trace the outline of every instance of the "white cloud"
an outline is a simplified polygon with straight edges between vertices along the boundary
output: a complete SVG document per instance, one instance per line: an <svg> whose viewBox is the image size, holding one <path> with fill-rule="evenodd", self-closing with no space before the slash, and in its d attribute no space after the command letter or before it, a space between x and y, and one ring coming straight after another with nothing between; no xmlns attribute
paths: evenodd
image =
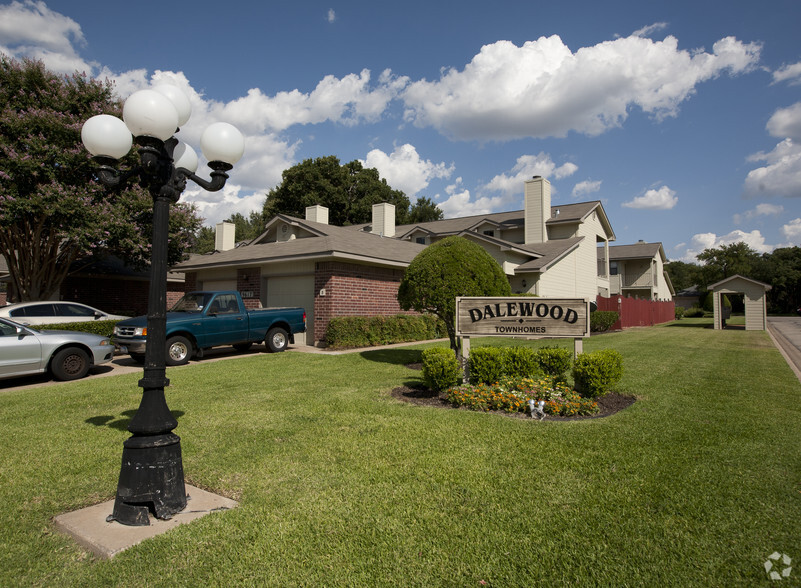
<svg viewBox="0 0 801 588"><path fill-rule="evenodd" d="M336 14L334 10L333 9L329 9L326 18L327 22L332 23L336 21Z"/></svg>
<svg viewBox="0 0 801 588"><path fill-rule="evenodd" d="M9 4L0 6L0 52L16 58L29 58L41 60L49 70L61 73L70 74L76 71L92 73L97 64L88 63L78 56L74 46L82 46L86 44L80 25L72 19L49 9L45 2L28 0L21 2L15 0Z"/></svg>
<svg viewBox="0 0 801 588"><path fill-rule="evenodd" d="M752 220L761 216L775 216L784 212L784 207L780 205L776 205L765 203L759 204L753 209L741 214L735 214L733 218L735 224L741 224Z"/></svg>
<svg viewBox="0 0 801 588"><path fill-rule="evenodd" d="M797 85L801 84L801 62L786 65L773 72L773 83L777 83L785 81L788 81L790 85Z"/></svg>
<svg viewBox="0 0 801 588"><path fill-rule="evenodd" d="M203 225L212 226L228 218L233 214L239 213L246 217L254 210L261 211L266 195L257 193L241 196L242 186L228 182L223 189L217 192L208 192L189 182L180 200L193 203L197 206L199 216L205 219Z"/></svg>
<svg viewBox="0 0 801 588"><path fill-rule="evenodd" d="M760 231L756 230L747 233L740 230L736 230L722 236L718 236L714 233L702 233L694 235L691 240L691 245L686 249L681 257L682 261L693 263L698 263L697 255L701 253L706 249L719 247L723 245L729 245L740 242L744 243L759 253L767 253L772 251L774 247L765 243L765 240Z"/></svg>
<svg viewBox="0 0 801 588"><path fill-rule="evenodd" d="M669 210L675 207L678 201L675 191L666 186L662 186L661 188L648 190L644 195L636 197L629 202L625 202L621 205L629 208L655 210Z"/></svg>
<svg viewBox="0 0 801 588"><path fill-rule="evenodd" d="M772 115L767 124L766 127L771 136L782 138L790 138L797 141L801 140L801 101L791 106L786 108L779 109Z"/></svg>
<svg viewBox="0 0 801 588"><path fill-rule="evenodd" d="M781 231L785 238L790 242L792 246L797 246L801 245L801 218L797 218L792 220L788 223L782 226Z"/></svg>
<svg viewBox="0 0 801 588"><path fill-rule="evenodd" d="M572 193L573 197L582 197L592 193L598 192L601 187L602 181L590 181L589 180L580 182L574 186Z"/></svg>
<svg viewBox="0 0 801 588"><path fill-rule="evenodd" d="M378 149L371 150L362 162L365 167L376 168L391 187L403 191L408 197L412 198L427 187L433 178L448 178L454 172L454 164L448 165L443 162L437 163L421 159L415 147L409 144L405 144L396 148L390 155Z"/></svg>
<svg viewBox="0 0 801 588"><path fill-rule="evenodd" d="M760 152L749 157L749 161L764 161L766 165L748 172L745 182L745 193L749 196L770 196L801 197L801 145L794 143L792 139L787 138L776 146L774 150L769 153Z"/></svg>
<svg viewBox="0 0 801 588"><path fill-rule="evenodd" d="M462 187L462 177L456 179L454 184L450 185L445 189L449 197L442 202L438 202L438 206L443 212L445 218L452 218L485 214L491 213L496 210L501 202L501 198L497 197L481 197L471 201L471 191Z"/></svg>
<svg viewBox="0 0 801 588"><path fill-rule="evenodd" d="M481 193L492 192L500 192L502 200L499 202L510 203L514 198L515 202L522 200L522 195L524 188L524 182L537 175L556 180L563 179L573 174L578 170L578 166L570 162L557 166L548 154L541 152L536 155L523 155L519 157L510 172L497 175L480 188Z"/></svg>
<svg viewBox="0 0 801 588"><path fill-rule="evenodd" d="M431 126L448 135L463 140L505 140L524 137L565 137L570 130L594 136L621 125L634 104L659 119L677 114L679 105L693 93L697 85L726 71L736 74L748 71L757 63L761 49L759 44L745 44L731 37L715 42L712 52L679 50L676 38L669 36L660 42L635 35L580 49L574 53L556 35L527 42L521 48L506 40L487 45L462 70L448 69L434 82L423 80L409 84L402 94L406 107L405 119L419 126Z"/></svg>

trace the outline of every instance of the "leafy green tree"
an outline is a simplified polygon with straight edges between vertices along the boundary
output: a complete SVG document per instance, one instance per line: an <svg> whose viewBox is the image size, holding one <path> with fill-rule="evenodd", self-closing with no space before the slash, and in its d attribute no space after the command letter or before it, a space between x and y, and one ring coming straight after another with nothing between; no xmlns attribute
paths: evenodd
<svg viewBox="0 0 801 588"><path fill-rule="evenodd" d="M704 287L737 274L747 277L751 277L756 269L760 260L759 254L744 242L738 242L727 245L722 245L716 248L708 248L697 256L698 260L704 262L702 273L705 280Z"/></svg>
<svg viewBox="0 0 801 588"><path fill-rule="evenodd" d="M458 353L458 346L455 329L455 299L459 296L508 296L511 292L509 282L500 265L479 245L463 237L454 236L446 238L433 244L422 251L413 259L406 271L398 290L398 300L402 309L434 314L443 320L448 332L451 348Z"/></svg>
<svg viewBox="0 0 801 588"><path fill-rule="evenodd" d="M257 211L252 211L248 218L240 213L235 213L223 222L229 222L235 224L235 241L237 242L253 240L263 232L265 224L261 213ZM208 253L215 250L215 237L216 229L208 226L202 226L197 232L191 252L201 254Z"/></svg>
<svg viewBox="0 0 801 588"><path fill-rule="evenodd" d="M697 264L678 261L670 261L664 266L676 291L684 290L693 286L706 287L702 275L701 267Z"/></svg>
<svg viewBox="0 0 801 588"><path fill-rule="evenodd" d="M403 224L414 224L444 219L444 212L430 199L426 197L418 197L417 201L411 206L408 217Z"/></svg>
<svg viewBox="0 0 801 588"><path fill-rule="evenodd" d="M338 158L333 155L314 159L308 159L284 171L282 175L282 182L268 193L263 209L263 218L268 219L280 213L303 218L307 207L321 204L329 209L329 221L334 225L343 226L370 222L372 218L372 205L383 202L392 203L396 208L396 223L407 224L410 214L410 203L408 197L401 191L391 188L375 168L364 168L358 160L341 165ZM437 213L431 201L424 199L422 203L413 209L417 217L435 220L441 217L441 210L435 218L426 218Z"/></svg>
<svg viewBox="0 0 801 588"><path fill-rule="evenodd" d="M758 269L753 277L772 286L771 290L767 293L770 312L781 313L794 313L801 305L801 247L788 247L776 249L772 253L763 255Z"/></svg>
<svg viewBox="0 0 801 588"><path fill-rule="evenodd" d="M0 54L0 189L0 254L6 259L16 295L22 301L48 299L57 293L73 262L88 255L115 254L134 267L144 267L149 259L152 230L152 200L147 191L135 185L110 192L94 180L96 165L82 146L80 135L82 124L91 116L102 113L120 115L121 104L114 96L110 82L103 83L78 75L62 77L45 69L41 62L29 60L18 61ZM181 260L200 223L193 206L179 204L172 207L170 223L169 263L175 263ZM132 153L122 165L130 165L135 157Z"/></svg>

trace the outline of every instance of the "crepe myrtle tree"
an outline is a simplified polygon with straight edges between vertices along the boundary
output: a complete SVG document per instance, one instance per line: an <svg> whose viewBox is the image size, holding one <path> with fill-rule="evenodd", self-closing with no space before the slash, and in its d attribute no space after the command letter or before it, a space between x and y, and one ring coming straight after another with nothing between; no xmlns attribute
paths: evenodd
<svg viewBox="0 0 801 588"><path fill-rule="evenodd" d="M500 265L479 245L463 237L453 236L437 242L426 248L413 259L406 271L398 291L398 300L402 309L435 314L444 321L449 335L451 349L458 354L459 349L455 329L455 299L459 296L507 296L511 294L510 284Z"/></svg>
<svg viewBox="0 0 801 588"><path fill-rule="evenodd" d="M110 193L95 181L96 166L81 144L81 128L85 120L96 114L121 114L122 105L114 96L111 83L88 79L83 75L61 76L47 70L41 62L32 60L15 60L0 54L0 164L0 255L5 257L17 298L22 301L50 299L55 296L75 261L93 255L115 254L133 267L144 268L149 260L153 202L147 191L136 185ZM182 260L201 222L192 206L180 203L171 209L169 263Z"/></svg>

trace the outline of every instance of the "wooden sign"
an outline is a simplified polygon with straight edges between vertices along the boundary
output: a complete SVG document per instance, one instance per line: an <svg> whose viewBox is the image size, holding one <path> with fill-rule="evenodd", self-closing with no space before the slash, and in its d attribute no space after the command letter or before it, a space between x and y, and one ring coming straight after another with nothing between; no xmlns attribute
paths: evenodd
<svg viewBox="0 0 801 588"><path fill-rule="evenodd" d="M578 338L590 336L590 318L589 300L584 299L561 299L526 297L457 297L456 302L456 335L461 336L513 336L531 338Z"/></svg>

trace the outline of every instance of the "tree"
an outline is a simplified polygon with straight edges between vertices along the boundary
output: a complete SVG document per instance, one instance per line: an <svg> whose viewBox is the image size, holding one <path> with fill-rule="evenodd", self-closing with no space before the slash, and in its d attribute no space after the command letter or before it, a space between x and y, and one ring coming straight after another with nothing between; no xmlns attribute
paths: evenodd
<svg viewBox="0 0 801 588"><path fill-rule="evenodd" d="M705 284L701 274L701 268L697 264L678 261L672 261L665 264L665 269L669 276L674 288L677 292L694 286L705 287Z"/></svg>
<svg viewBox="0 0 801 588"><path fill-rule="evenodd" d="M770 312L793 313L801 306L801 248L797 247L778 248L771 253L763 255L758 269L753 277L758 280L770 284L773 288L767 293Z"/></svg>
<svg viewBox="0 0 801 588"><path fill-rule="evenodd" d="M403 224L414 224L438 220L441 220L444 216L443 212L431 199L424 197L419 197L415 203L410 209L408 217Z"/></svg>
<svg viewBox="0 0 801 588"><path fill-rule="evenodd" d="M342 166L336 156L327 156L315 159L308 159L282 172L282 182L268 193L263 209L263 216L266 220L280 213L303 218L307 207L321 204L329 209L329 221L335 225L342 226L372 222L372 204L387 202L396 206L396 223L407 224L410 214L410 203L408 197L401 191L391 188L375 168L364 168L360 162L355 160ZM427 220L436 220L442 217L441 211L427 198L413 210L418 217Z"/></svg>
<svg viewBox="0 0 801 588"><path fill-rule="evenodd" d="M444 321L448 332L451 348L458 353L458 347L455 329L455 299L459 296L507 296L511 294L509 282L500 265L479 245L462 237L455 236L446 238L433 244L422 251L413 259L406 271L398 290L398 302L404 310L433 313Z"/></svg>
<svg viewBox="0 0 801 588"><path fill-rule="evenodd" d="M704 262L702 271L706 286L734 275L741 275L745 277L751 277L760 260L759 254L744 242L739 242L726 245L722 245L716 248L708 248L696 256L698 260Z"/></svg>
<svg viewBox="0 0 801 588"><path fill-rule="evenodd" d="M94 180L95 164L82 146L80 135L83 122L93 115L104 113L120 115L121 103L113 97L112 83L89 80L82 75L62 77L45 69L41 62L29 60L17 61L0 54L0 157L3 163L0 173L0 252L6 259L16 295L22 301L49 299L56 295L73 262L86 255L115 254L134 267L143 268L149 259L152 230L152 200L147 191L137 185L110 192ZM179 204L171 207L169 263L175 263L183 259L187 245L201 223L192 206ZM135 157L132 153L123 165L131 165Z"/></svg>

